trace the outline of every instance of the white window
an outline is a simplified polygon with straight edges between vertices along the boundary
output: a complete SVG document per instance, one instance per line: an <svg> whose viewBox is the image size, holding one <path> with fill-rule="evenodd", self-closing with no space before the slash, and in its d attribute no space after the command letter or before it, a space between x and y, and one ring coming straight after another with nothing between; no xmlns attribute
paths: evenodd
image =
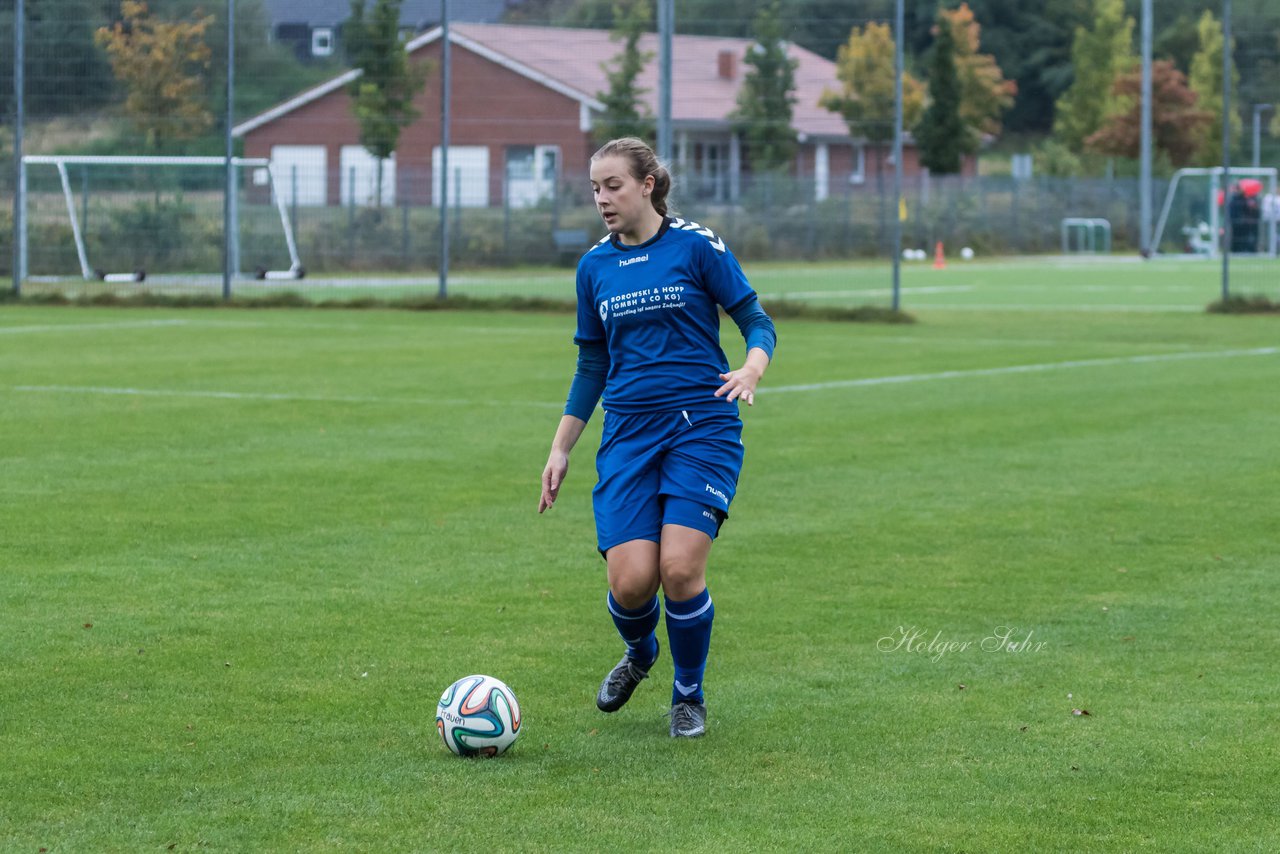
<svg viewBox="0 0 1280 854"><path fill-rule="evenodd" d="M317 57L326 57L331 56L334 52L334 36L333 29L329 27L317 27L312 30L311 37L311 55Z"/></svg>
<svg viewBox="0 0 1280 854"><path fill-rule="evenodd" d="M814 179L815 185L814 201L821 202L827 199L829 195L829 183L830 173L829 150L827 143L818 143L815 147Z"/></svg>
<svg viewBox="0 0 1280 854"><path fill-rule="evenodd" d="M327 204L327 151L324 145L280 145L271 147L271 158L278 186L274 189L288 204L301 206L319 206Z"/></svg>
<svg viewBox="0 0 1280 854"><path fill-rule="evenodd" d="M530 207L545 199L554 197L559 170L560 152L558 146L509 146L506 150L507 172L507 201L510 206L516 208Z"/></svg>
<svg viewBox="0 0 1280 854"><path fill-rule="evenodd" d="M451 206L474 207L487 207L489 203L489 149L484 146L450 146L448 154L449 185L448 190L448 202ZM439 207L441 196L441 147L435 146L432 155L432 204Z"/></svg>
<svg viewBox="0 0 1280 854"><path fill-rule="evenodd" d="M507 146L507 177L509 181L533 180L535 173L535 146Z"/></svg>
<svg viewBox="0 0 1280 854"><path fill-rule="evenodd" d="M866 180L866 155L865 146L859 145L853 149L853 168L849 176L848 180L850 184L857 185L864 184Z"/></svg>
<svg viewBox="0 0 1280 854"><path fill-rule="evenodd" d="M374 206L378 204L378 160L362 145L345 145L340 149L340 198L342 205ZM396 175L395 153L389 157L382 161L382 190L380 200L383 206L395 205Z"/></svg>

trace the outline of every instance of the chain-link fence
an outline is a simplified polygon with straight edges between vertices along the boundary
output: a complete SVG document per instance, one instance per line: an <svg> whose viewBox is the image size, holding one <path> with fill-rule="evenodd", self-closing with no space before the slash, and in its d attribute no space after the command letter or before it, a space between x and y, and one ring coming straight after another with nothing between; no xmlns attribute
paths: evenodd
<svg viewBox="0 0 1280 854"><path fill-rule="evenodd" d="M688 199L678 178L673 212L702 221L725 237L742 259L826 259L888 257L893 219L904 210L903 237L905 246L933 247L936 241L971 246L985 254L1051 253L1061 248L1060 223L1066 217L1103 217L1111 223L1114 249L1137 247L1137 180L1094 180L1050 178L922 177L907 181L901 207L886 194L855 186L819 201L802 180L773 181L767 191L747 181L739 205ZM28 165L27 215L29 274L37 279L81 273L73 224L82 232L89 265L94 270L133 269L216 272L222 268L223 172L208 165L76 162L73 158L60 170L57 163L38 161ZM268 188L256 193L251 176L240 179L238 253L245 273L289 267L286 230L291 228L308 272L331 274L430 270L438 266L440 216L436 206L401 203L380 207L358 203L353 195L336 205L305 204L306 194L321 192L286 177L283 182L284 217ZM566 180L554 197L529 206L453 206L449 222L455 265L480 268L569 263L604 231L586 193ZM472 190L464 177L454 182L460 196Z"/></svg>
<svg viewBox="0 0 1280 854"><path fill-rule="evenodd" d="M23 45L25 193L15 194L14 127L0 141L0 276L12 269L19 248L24 284L55 286L111 278L127 285L145 274L149 286L216 287L228 256L237 287L434 289L442 260L442 223L448 227L449 266L458 272L571 264L604 231L591 203L587 159L608 129L603 105L624 48L602 3L460 2L450 5L449 146L443 149L441 2L402 2L397 36L406 41L408 78L379 91L375 72L352 71L350 5L236 1L234 107L227 111L227 6L186 0L152 0L151 4L55 0L27 0ZM743 261L891 258L898 224L904 248L931 250L938 241L991 254L1056 252L1062 248L1064 219L1107 220L1112 251L1136 251L1140 241L1138 181L1123 163L1116 177L1047 177L1038 157L1031 173L966 160L961 175L929 176L908 137L902 198L894 198L890 144L850 131L841 116L819 105L824 92L840 88L835 55L851 28L889 21L891 3L867 3L852 12L799 0L782 4L794 69L794 152L783 168L767 169L743 129L741 92L752 67L754 2L710 16L703 3L680 4L672 50L672 165L678 213L718 231ZM1280 162L1268 124L1280 99L1280 12L1246 4L1238 31L1240 157ZM643 66L634 83L642 117L656 113L658 35L648 30L637 41ZM0 107L13 117L13 12L0 12ZM919 11L908 16L908 65L923 66L930 20ZM511 277L494 287L565 289L544 277ZM410 108L397 116L386 95L398 85L411 89ZM228 198L224 144L229 123L237 158ZM1018 102L1010 118L1035 125L1035 105ZM1168 182L1159 179L1152 190L1157 211ZM1002 53L1010 78L1019 73L1008 47ZM1175 21L1156 22L1172 34Z"/></svg>

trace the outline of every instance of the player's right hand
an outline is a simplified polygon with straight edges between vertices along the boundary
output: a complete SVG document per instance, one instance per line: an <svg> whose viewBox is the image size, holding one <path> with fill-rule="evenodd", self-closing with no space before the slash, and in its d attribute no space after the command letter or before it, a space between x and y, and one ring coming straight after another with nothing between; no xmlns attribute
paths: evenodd
<svg viewBox="0 0 1280 854"><path fill-rule="evenodd" d="M542 474L542 487L538 510L540 514L552 507L558 495L559 490L567 473L569 459L567 454L553 449Z"/></svg>

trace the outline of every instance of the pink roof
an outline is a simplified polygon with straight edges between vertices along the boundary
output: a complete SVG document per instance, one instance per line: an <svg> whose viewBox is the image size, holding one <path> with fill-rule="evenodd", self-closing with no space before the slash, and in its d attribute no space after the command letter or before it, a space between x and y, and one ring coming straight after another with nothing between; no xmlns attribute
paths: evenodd
<svg viewBox="0 0 1280 854"><path fill-rule="evenodd" d="M451 32L554 80L592 100L609 87L603 65L610 65L623 48L622 42L612 40L609 31L513 25L453 24ZM672 120L676 126L723 124L736 106L736 96L748 69L743 60L754 42L747 39L686 35L674 35L672 42ZM799 63L795 73L793 128L811 136L848 138L848 127L839 116L817 105L825 88L837 89L836 64L793 44L787 50ZM649 32L640 38L640 50L653 55L638 77L643 99L656 117L657 105L659 36ZM726 52L733 54L736 73L732 80L720 77L720 54ZM435 30L412 43L422 45L439 37Z"/></svg>
<svg viewBox="0 0 1280 854"><path fill-rule="evenodd" d="M622 42L612 40L608 31L530 26L459 23L451 26L451 42L457 47L472 50L599 110L598 94L608 89L605 69L622 50ZM745 39L686 35L674 35L672 65L672 121L676 129L713 128L723 130L736 106L736 96L748 69L743 60L755 42ZM838 115L817 106L824 89L838 87L835 64L796 45L789 45L788 54L799 62L795 75L793 128L810 137L848 139L848 127ZM350 70L234 127L234 136L242 135L338 89L360 76L360 69ZM658 60L659 45L656 33L642 35L639 49L652 55L639 76L638 84L652 115L657 116ZM406 47L411 52L440 39L441 29L437 27L412 40ZM732 55L733 79L721 76L722 53Z"/></svg>

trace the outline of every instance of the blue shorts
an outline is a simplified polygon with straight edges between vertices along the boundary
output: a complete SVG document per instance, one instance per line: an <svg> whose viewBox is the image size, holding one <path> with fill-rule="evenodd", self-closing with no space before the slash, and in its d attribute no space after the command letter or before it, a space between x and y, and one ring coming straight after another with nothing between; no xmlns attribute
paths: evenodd
<svg viewBox="0 0 1280 854"><path fill-rule="evenodd" d="M599 480L592 494L599 549L602 554L615 545L639 538L659 542L663 524L676 524L701 530L714 540L732 502L743 462L742 423L734 407L725 406L725 411L679 411L627 415L606 411L597 465Z"/></svg>

